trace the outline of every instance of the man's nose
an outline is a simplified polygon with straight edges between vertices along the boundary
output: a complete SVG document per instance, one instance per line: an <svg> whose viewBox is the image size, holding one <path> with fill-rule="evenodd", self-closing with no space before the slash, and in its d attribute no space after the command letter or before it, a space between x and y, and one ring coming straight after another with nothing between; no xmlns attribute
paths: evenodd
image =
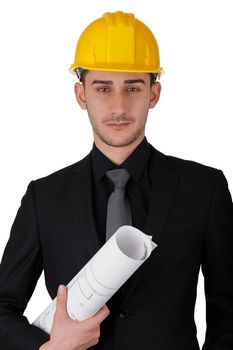
<svg viewBox="0 0 233 350"><path fill-rule="evenodd" d="M127 103L126 98L123 93L116 93L112 98L110 109L111 114L114 115L118 116L122 116L126 114L127 107Z"/></svg>

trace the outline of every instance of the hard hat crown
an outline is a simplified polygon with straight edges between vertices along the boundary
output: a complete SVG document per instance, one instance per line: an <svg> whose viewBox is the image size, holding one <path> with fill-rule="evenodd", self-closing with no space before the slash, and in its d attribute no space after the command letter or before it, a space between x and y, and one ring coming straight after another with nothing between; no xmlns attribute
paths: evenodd
<svg viewBox="0 0 233 350"><path fill-rule="evenodd" d="M144 23L139 20L132 14L119 11L114 13L106 13L100 18L94 21L84 30L79 39L77 44L74 63L70 66L70 71L73 72L79 67L84 69L93 70L113 71L122 72L144 72L161 74L163 70L160 66L159 50L156 39L150 29Z"/></svg>

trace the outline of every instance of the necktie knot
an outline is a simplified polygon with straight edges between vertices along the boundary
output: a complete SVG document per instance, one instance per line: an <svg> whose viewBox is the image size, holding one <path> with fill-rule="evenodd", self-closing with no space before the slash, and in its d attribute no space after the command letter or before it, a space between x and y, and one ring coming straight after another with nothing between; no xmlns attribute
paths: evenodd
<svg viewBox="0 0 233 350"><path fill-rule="evenodd" d="M127 170L122 168L120 169L116 169L107 171L106 173L107 177L111 180L114 185L115 189L124 189L130 177L130 176Z"/></svg>

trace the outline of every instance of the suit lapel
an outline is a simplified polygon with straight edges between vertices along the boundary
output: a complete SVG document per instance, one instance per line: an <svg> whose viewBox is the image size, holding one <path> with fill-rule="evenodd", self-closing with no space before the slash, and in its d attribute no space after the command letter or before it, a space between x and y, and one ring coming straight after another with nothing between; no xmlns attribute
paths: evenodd
<svg viewBox="0 0 233 350"><path fill-rule="evenodd" d="M86 249L89 258L91 258L101 246L95 226L94 221L94 216L92 204L92 189L91 168L91 164L90 155L89 155L81 161L74 167L72 177L69 183L69 198L72 212L77 229L77 235L81 240Z"/></svg>
<svg viewBox="0 0 233 350"><path fill-rule="evenodd" d="M154 149L153 150L151 167L152 187L152 192L147 220L145 227L144 233L154 237L151 238L155 243L159 245L159 241L173 205L175 199L178 186L178 177L175 172L172 171L173 165L169 159L161 153ZM123 300L123 304L127 303L137 286L147 264L145 262L121 289L126 292ZM155 251L151 254L156 254L156 248Z"/></svg>
<svg viewBox="0 0 233 350"><path fill-rule="evenodd" d="M177 174L173 170L173 162L168 160L165 156L156 150L154 150L152 161L152 194L150 202L149 210L145 227L145 233L149 235L153 236L153 240L157 245L163 232L164 227L167 221L173 205L175 199L178 186L178 178Z"/></svg>

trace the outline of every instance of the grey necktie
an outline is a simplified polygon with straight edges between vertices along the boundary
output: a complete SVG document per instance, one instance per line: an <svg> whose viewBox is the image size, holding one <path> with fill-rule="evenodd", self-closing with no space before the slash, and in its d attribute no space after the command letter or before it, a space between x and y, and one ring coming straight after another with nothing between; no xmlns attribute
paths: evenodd
<svg viewBox="0 0 233 350"><path fill-rule="evenodd" d="M111 237L120 226L125 225L132 225L132 218L130 206L128 201L125 195L125 187L130 177L130 176L126 169L117 169L111 170L106 172L107 177L113 182L114 186L114 191L110 196L108 200L107 210L106 233L106 241Z"/></svg>

